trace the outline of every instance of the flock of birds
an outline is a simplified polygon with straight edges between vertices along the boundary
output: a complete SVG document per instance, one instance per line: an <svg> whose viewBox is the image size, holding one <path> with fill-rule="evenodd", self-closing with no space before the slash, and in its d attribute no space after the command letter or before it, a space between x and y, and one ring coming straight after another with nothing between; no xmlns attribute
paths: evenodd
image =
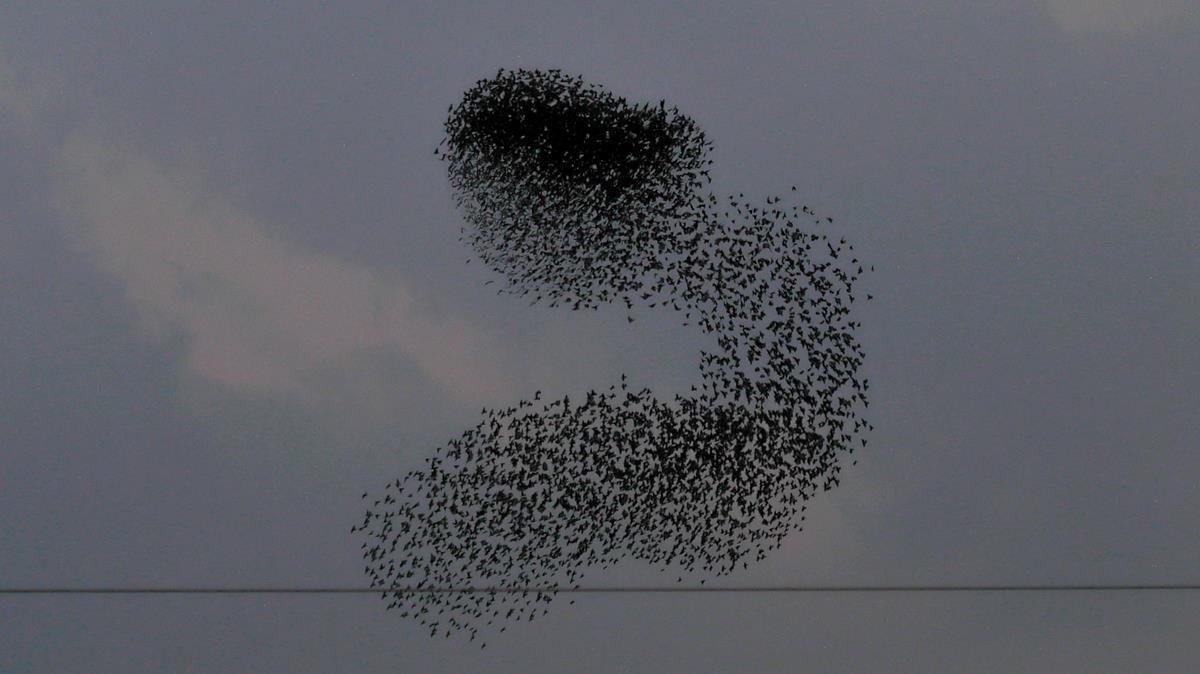
<svg viewBox="0 0 1200 674"><path fill-rule="evenodd" d="M865 443L868 381L859 375L864 356L850 313L855 283L865 271L849 243L804 227L827 228L833 221L773 196L759 206L740 196L719 198L709 189L710 142L692 120L667 104L635 104L558 70L506 70L478 83L451 109L438 155L445 161L457 205L466 217L463 238L484 263L508 279L503 292L580 310L611 302L670 307L717 339L717 350L701 352L698 384L668 400L629 385L627 378L578 399L543 400L540 392L512 407L483 410L483 420L437 450L423 468L388 483L353 529L364 537L365 573L391 607L427 626L433 635L464 631L474 639L482 629L544 614L558 589L579 587L585 571L634 558L705 581L760 560L802 524L808 498L839 483L842 457Z"/></svg>

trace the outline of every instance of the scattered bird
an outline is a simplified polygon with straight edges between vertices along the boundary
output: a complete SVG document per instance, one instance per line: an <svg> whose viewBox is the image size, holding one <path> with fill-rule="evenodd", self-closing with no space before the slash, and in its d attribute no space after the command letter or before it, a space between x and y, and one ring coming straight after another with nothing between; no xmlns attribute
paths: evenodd
<svg viewBox="0 0 1200 674"><path fill-rule="evenodd" d="M716 339L717 349L700 352L699 384L668 399L631 386L627 377L578 401L543 399L541 391L509 408L483 409L481 420L429 456L424 468L387 482L385 494L352 530L362 533L366 575L392 608L437 632L465 631L473 639L485 626L544 615L558 588L578 588L586 571L633 558L705 580L760 561L802 523L809 498L840 483L840 460L872 426L858 413L867 406L867 380L858 374L865 357L850 316L851 290L863 271L847 240L805 230L799 223L820 218L806 205L783 206L784 198L772 196L760 207L741 195L719 199L709 188L710 142L694 121L664 102L635 104L559 70L500 70L494 78L478 81L450 111L436 156L446 163L452 193L465 221L461 236L482 262L508 282L500 292L583 310L610 303L670 306Z"/></svg>

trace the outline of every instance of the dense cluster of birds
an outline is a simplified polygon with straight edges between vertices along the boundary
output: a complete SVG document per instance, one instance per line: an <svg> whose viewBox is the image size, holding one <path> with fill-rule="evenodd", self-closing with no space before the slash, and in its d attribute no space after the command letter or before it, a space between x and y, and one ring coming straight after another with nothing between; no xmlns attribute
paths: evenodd
<svg viewBox="0 0 1200 674"><path fill-rule="evenodd" d="M482 420L428 457L425 467L389 482L358 523L367 576L392 607L428 626L433 634L478 630L544 614L558 589L579 587L585 571L636 558L704 581L758 561L802 525L807 500L839 483L842 457L865 443L868 382L859 375L864 356L850 313L855 283L865 271L845 239L818 232L833 221L773 196L757 206L743 196L719 198L709 188L709 141L692 120L666 104L634 104L561 71L503 71L479 83L451 108L439 154L447 164L451 187L466 221L462 235L482 261L508 279L503 292L579 309L612 302L673 308L716 339L717 349L700 353L699 383L667 400L621 380L578 399L543 399L540 392L512 407L484 410Z"/></svg>

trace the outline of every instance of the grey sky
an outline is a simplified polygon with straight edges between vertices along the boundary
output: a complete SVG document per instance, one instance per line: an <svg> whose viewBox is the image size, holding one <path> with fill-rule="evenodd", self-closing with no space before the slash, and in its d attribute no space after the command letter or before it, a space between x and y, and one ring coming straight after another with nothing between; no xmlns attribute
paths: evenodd
<svg viewBox="0 0 1200 674"><path fill-rule="evenodd" d="M457 238L459 223L434 151L447 107L472 83L505 67L561 67L636 100L666 99L696 119L713 140L715 189L758 197L796 187L878 270L868 281L876 300L862 309L875 434L839 487L814 501L807 528L764 564L728 580L739 583L1197 582L1200 565L1200 339L1200 5L1184 0L1060 0L866 3L516 3L507 7L435 3L7 3L0 7L0 560L0 585L361 584L355 536L360 494L413 467L435 446L477 421L480 405L507 405L538 388L563 394L612 384L621 372L664 393L691 383L702 340L667 314L642 309L631 326L617 310L575 315L496 296ZM430 641L417 625L388 614L376 597L0 597L0 671L1188 671L1200 668L1200 594L1035 595L607 596L557 602L547 618L511 629L480 650L459 640ZM634 564L593 581L658 578Z"/></svg>

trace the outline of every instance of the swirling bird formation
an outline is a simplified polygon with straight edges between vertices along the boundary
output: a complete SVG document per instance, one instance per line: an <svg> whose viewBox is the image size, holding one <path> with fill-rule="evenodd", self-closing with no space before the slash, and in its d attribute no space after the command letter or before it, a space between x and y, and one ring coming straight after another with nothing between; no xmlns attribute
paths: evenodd
<svg viewBox="0 0 1200 674"><path fill-rule="evenodd" d="M484 263L508 279L504 292L581 310L610 302L671 307L716 339L717 350L700 352L699 384L667 400L629 386L627 378L577 399L544 400L540 392L510 408L484 409L482 421L433 453L423 469L389 482L358 524L369 581L394 608L428 626L433 634L466 631L473 639L484 626L543 615L557 588L578 587L586 570L633 558L707 579L759 561L801 525L808 498L839 483L842 457L865 443L868 380L859 376L864 356L850 311L855 283L865 271L847 242L802 226L829 227L833 221L775 196L756 206L742 196L719 198L709 189L710 143L694 121L666 104L635 104L561 71L504 71L478 82L450 112L439 154L446 163L453 193L466 221L462 236Z"/></svg>

